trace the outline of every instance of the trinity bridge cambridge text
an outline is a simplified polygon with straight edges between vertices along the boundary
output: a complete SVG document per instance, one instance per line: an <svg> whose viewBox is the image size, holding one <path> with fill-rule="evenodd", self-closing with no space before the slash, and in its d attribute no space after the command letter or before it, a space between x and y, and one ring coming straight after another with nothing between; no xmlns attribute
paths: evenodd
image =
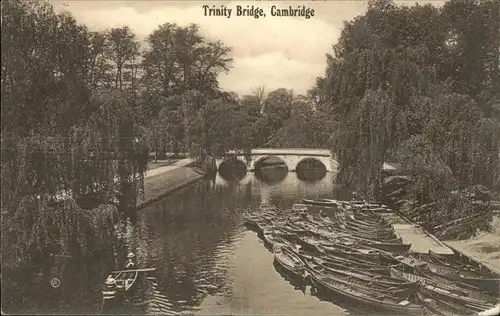
<svg viewBox="0 0 500 316"><path fill-rule="evenodd" d="M270 9L271 16L276 17L304 17L305 19L309 19L315 15L315 10L302 5L303 6L289 6L286 8L280 8L274 5ZM266 14L263 8L257 6L251 5L245 6L237 5L235 7L235 16L240 17L253 17L256 19L261 18L265 18ZM210 5L203 5L202 8L205 16L223 17L232 18L233 8L229 8L225 5L215 6L217 5L208 6Z"/></svg>

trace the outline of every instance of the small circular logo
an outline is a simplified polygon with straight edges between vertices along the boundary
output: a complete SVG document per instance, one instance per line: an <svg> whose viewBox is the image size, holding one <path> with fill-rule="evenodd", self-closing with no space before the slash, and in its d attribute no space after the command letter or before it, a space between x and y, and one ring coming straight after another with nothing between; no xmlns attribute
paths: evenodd
<svg viewBox="0 0 500 316"><path fill-rule="evenodd" d="M50 282L51 286L54 288L58 288L60 285L60 280L57 278L53 278Z"/></svg>

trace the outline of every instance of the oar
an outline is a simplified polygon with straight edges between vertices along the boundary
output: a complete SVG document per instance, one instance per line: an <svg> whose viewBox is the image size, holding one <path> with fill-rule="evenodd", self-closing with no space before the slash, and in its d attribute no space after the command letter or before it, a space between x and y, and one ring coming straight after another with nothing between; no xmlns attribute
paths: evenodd
<svg viewBox="0 0 500 316"><path fill-rule="evenodd" d="M136 271L141 272L154 271L157 269L155 268L144 268L142 269L130 269L126 270L112 271L112 273L117 273L130 272L134 272Z"/></svg>

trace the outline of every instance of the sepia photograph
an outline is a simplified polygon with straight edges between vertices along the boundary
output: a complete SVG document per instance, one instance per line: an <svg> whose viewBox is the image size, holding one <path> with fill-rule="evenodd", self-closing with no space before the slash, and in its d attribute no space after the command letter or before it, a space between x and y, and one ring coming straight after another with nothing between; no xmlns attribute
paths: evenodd
<svg viewBox="0 0 500 316"><path fill-rule="evenodd" d="M147 0L1 0L1 315L237 315L330 316L408 315L421 316L500 316L500 0L297 0L283 1Z"/></svg>

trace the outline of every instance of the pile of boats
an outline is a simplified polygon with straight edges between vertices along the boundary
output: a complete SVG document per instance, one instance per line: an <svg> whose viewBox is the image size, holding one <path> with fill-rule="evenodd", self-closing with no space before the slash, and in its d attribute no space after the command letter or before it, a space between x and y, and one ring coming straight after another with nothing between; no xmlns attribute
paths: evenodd
<svg viewBox="0 0 500 316"><path fill-rule="evenodd" d="M500 205L490 200L490 193L486 187L478 185L472 186L460 191L455 191L443 200L438 200L425 204L421 204L416 201L408 200L408 189L412 182L411 177L400 175L389 176L384 178L382 188L382 193L384 201L397 209L413 222L422 225L440 239L460 239L469 238L475 235L480 231L488 231L490 228L491 217L500 210ZM467 207L455 207L455 205L467 205Z"/></svg>
<svg viewBox="0 0 500 316"><path fill-rule="evenodd" d="M304 204L294 204L290 210L281 210L269 203L262 203L258 208L245 213L245 225L258 233L267 248L273 252L275 264L293 280L311 285L313 290L336 303L340 300L349 306L355 306L357 311L364 310L370 313L388 314L435 315L476 315L480 312L495 308L499 302L500 275L476 262L463 258L457 253L453 255L442 255L431 252L423 254L410 252L411 245L403 243L396 235L391 224L385 221L380 213L390 211L385 205L369 204L361 201L304 200L305 203L321 206L319 212Z"/></svg>

